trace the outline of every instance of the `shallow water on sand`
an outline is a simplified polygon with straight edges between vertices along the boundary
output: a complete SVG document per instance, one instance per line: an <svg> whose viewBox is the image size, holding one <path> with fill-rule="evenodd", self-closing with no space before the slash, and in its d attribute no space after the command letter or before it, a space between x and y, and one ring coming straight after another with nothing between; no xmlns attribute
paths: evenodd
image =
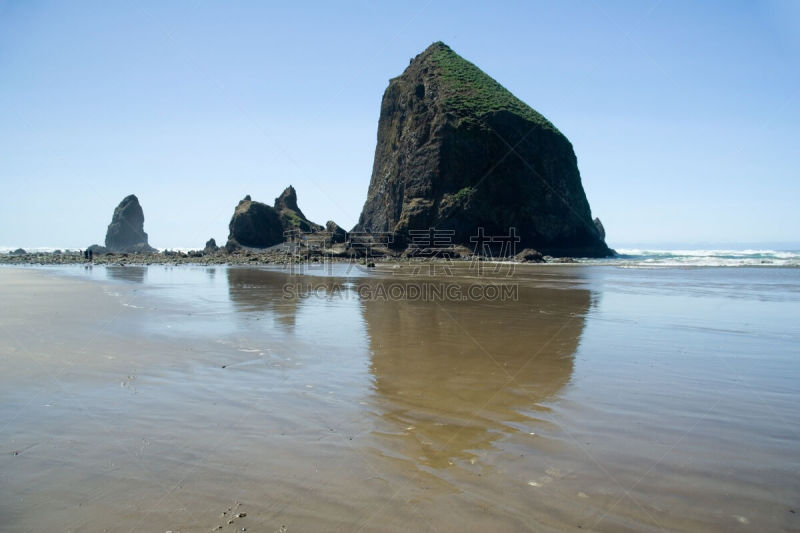
<svg viewBox="0 0 800 533"><path fill-rule="evenodd" d="M274 269L171 267L0 269L0 364L0 531L18 531L348 531L463 530L474 531L703 531L798 530L800 495L800 269L626 269L603 266L515 266L513 271L414 268L369 270L335 264L296 275Z"/></svg>

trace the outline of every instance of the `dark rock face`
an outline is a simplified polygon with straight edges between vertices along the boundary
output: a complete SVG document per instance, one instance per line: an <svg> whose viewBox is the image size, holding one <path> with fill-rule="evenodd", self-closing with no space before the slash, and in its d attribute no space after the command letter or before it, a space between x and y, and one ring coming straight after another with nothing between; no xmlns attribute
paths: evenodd
<svg viewBox="0 0 800 533"><path fill-rule="evenodd" d="M323 227L307 219L298 206L297 201L297 195L295 189L290 184L283 192L280 196L275 199L274 208L279 214L284 231L289 231L298 230L302 232L308 232L323 231Z"/></svg>
<svg viewBox="0 0 800 533"><path fill-rule="evenodd" d="M248 194L237 206L229 224L229 235L226 247L228 251L234 250L240 246L262 248L271 246L284 241L284 231L279 214L274 208L263 203L252 201Z"/></svg>
<svg viewBox="0 0 800 533"><path fill-rule="evenodd" d="M408 244L410 230L454 230L453 243L471 246L480 227L487 236L508 235L511 227L520 238L516 249L530 247L551 255L605 256L611 253L592 220L571 142L548 121L475 66L459 56L443 43L435 43L414 59L401 76L392 79L383 96L373 170L366 202L354 231L392 232L396 247Z"/></svg>
<svg viewBox="0 0 800 533"><path fill-rule="evenodd" d="M286 209L291 210L298 214L300 217L305 218L297 203L297 196L296 191L291 184L283 192L280 196L275 199L274 208L279 211L286 210Z"/></svg>
<svg viewBox="0 0 800 533"><path fill-rule="evenodd" d="M219 249L214 238L210 238L206 243L203 252L205 254L211 254L216 253Z"/></svg>
<svg viewBox="0 0 800 533"><path fill-rule="evenodd" d="M136 196L130 195L123 199L114 211L111 222L108 227L105 240L105 247L112 252L151 252L155 250L148 243L148 237L143 228L144 218L143 211Z"/></svg>
<svg viewBox="0 0 800 533"><path fill-rule="evenodd" d="M330 242L334 244L338 243L342 243L346 241L346 231L333 221L329 220L326 224L325 230L330 233Z"/></svg>

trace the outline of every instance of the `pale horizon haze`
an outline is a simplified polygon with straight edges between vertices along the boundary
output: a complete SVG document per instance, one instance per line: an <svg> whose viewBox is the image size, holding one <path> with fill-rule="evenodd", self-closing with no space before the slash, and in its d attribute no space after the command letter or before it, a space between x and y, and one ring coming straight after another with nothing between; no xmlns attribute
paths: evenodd
<svg viewBox="0 0 800 533"><path fill-rule="evenodd" d="M233 208L244 195L269 204L290 184L296 187L300 209L314 222L334 221L349 230L356 222L368 192L381 98L390 78L400 75L410 59L440 39L554 123L573 144L592 215L602 218L609 245L775 243L796 246L800 239L800 134L800 1L496 2L313 3L229 2L32 2L0 1L0 246L79 248L102 242L114 208L127 194L136 194L142 205L150 244L158 248L201 248L211 236L224 245Z"/></svg>

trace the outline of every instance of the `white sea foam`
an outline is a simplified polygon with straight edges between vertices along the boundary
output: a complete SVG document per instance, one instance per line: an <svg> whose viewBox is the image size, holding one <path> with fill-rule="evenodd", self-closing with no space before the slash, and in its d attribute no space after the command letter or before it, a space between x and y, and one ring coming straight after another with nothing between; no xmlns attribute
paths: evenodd
<svg viewBox="0 0 800 533"><path fill-rule="evenodd" d="M0 246L0 253L10 253L20 248L24 249L28 253L51 253L57 250L60 250L65 253L70 252L79 253L77 252L83 251L77 248L51 247L18 247L6 247Z"/></svg>
<svg viewBox="0 0 800 533"><path fill-rule="evenodd" d="M597 263L597 262L631 267L706 266L721 266L728 267L749 266L800 267L800 251L789 250L749 249L742 250L728 249L690 249L668 250L644 249L618 249L616 257L603 260L589 260L585 262Z"/></svg>
<svg viewBox="0 0 800 533"><path fill-rule="evenodd" d="M10 253L20 248L24 249L28 253L51 253L57 250L61 250L63 252L72 252L77 253L82 252L86 248L70 247L36 246L32 247L20 246L0 246L0 254L6 253ZM177 252L187 253L196 250L202 250L203 246L196 246L194 247L173 247L162 249Z"/></svg>

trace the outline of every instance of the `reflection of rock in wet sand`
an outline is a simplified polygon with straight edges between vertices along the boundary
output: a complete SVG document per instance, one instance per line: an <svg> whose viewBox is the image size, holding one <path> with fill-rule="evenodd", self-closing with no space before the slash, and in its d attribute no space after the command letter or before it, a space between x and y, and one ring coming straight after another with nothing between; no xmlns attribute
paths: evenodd
<svg viewBox="0 0 800 533"><path fill-rule="evenodd" d="M308 296L312 290L322 296L337 290L341 291L343 280L339 278L313 278L301 276L290 276L284 271L276 271L233 267L227 269L229 296L239 312L260 312L267 311L273 313L279 322L290 328L294 328L296 315L302 299ZM308 280L313 279L313 283Z"/></svg>
<svg viewBox="0 0 800 533"><path fill-rule="evenodd" d="M401 457L433 467L444 467L456 460L471 460L503 435L531 426L533 411L544 408L537 404L554 399L571 377L574 355L584 324L583 316L590 307L590 292L585 290L532 289L520 287L519 301L493 302L454 302L364 301L362 305L369 337L376 405L380 418L376 430L386 454Z"/></svg>
<svg viewBox="0 0 800 533"><path fill-rule="evenodd" d="M299 298L285 298L282 287L288 278L284 273L264 270L241 268L227 268L229 297L239 312L259 312L268 311L275 314L279 322L290 328L295 326L295 317L299 303Z"/></svg>
<svg viewBox="0 0 800 533"><path fill-rule="evenodd" d="M133 282L140 283L144 282L147 272L147 267L143 266L108 266L106 269L106 274L109 279Z"/></svg>

